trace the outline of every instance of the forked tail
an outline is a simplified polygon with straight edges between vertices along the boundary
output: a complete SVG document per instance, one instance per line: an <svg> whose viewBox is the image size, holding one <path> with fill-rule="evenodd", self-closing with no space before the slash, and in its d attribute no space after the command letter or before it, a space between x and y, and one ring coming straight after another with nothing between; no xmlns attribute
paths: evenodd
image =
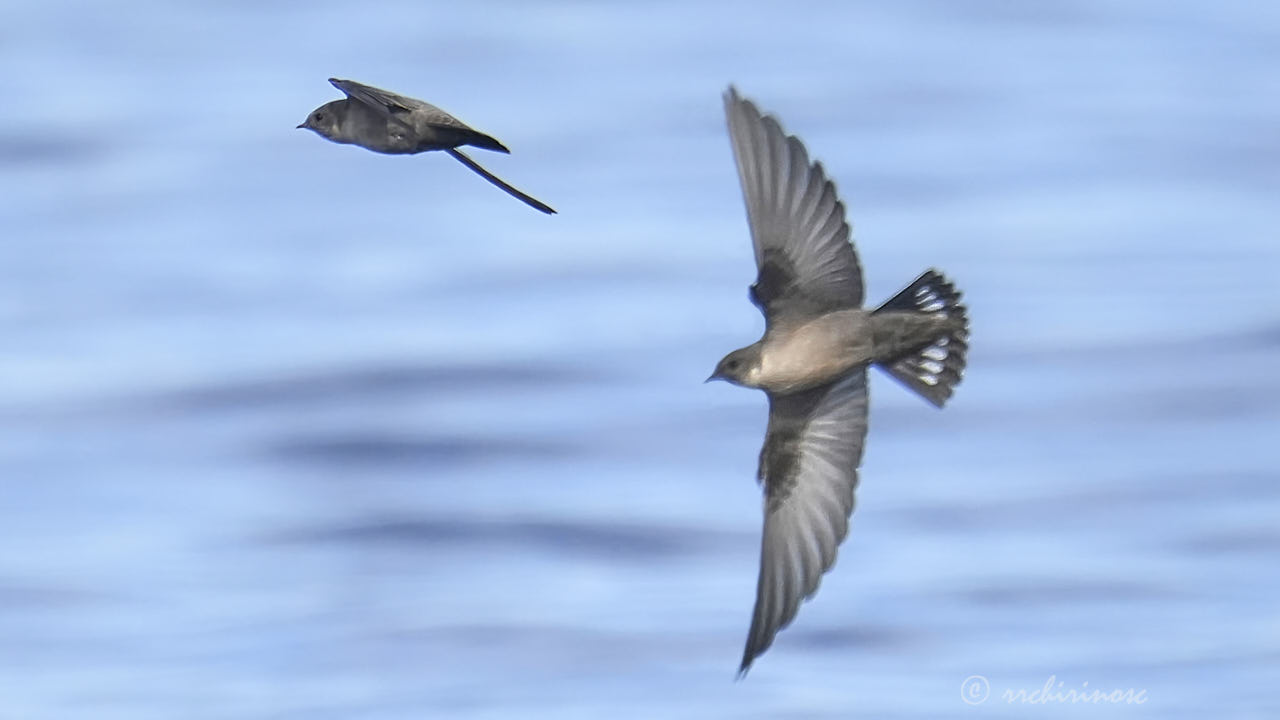
<svg viewBox="0 0 1280 720"><path fill-rule="evenodd" d="M961 294L941 273L931 269L924 273L903 290L876 309L875 313L889 311L922 314L939 319L939 331L931 340L905 353L877 363L888 374L939 408L943 407L960 381L965 367L968 347L968 320L966 307L960 302Z"/></svg>

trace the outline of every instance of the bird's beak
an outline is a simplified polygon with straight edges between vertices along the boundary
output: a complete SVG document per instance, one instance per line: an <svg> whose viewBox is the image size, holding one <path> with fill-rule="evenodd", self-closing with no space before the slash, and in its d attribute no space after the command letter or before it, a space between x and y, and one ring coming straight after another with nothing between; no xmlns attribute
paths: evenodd
<svg viewBox="0 0 1280 720"><path fill-rule="evenodd" d="M296 129L304 129L306 128L306 124L304 123L297 126L296 125Z"/></svg>
<svg viewBox="0 0 1280 720"><path fill-rule="evenodd" d="M704 384L709 383L716 380L721 379L720 375L717 373L712 373L705 381L704 379Z"/></svg>

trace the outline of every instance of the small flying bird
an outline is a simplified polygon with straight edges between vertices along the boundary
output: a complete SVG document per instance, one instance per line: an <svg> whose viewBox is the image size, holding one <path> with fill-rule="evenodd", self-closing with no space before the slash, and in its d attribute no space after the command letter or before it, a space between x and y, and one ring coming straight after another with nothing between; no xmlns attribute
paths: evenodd
<svg viewBox="0 0 1280 720"><path fill-rule="evenodd" d="M958 291L936 270L927 271L875 310L865 310L862 273L842 204L819 162L811 163L801 140L786 134L775 117L765 116L731 86L724 97L729 131L745 201L758 273L748 295L765 316L766 328L761 340L725 355L709 378L766 391L771 409L757 474L764 491L764 520L761 559L754 612L739 672L740 678L794 618L801 602L813 596L847 533L867 428L867 366L875 365L940 409L961 379L968 343L968 319Z"/></svg>
<svg viewBox="0 0 1280 720"><path fill-rule="evenodd" d="M511 152L496 139L473 129L442 110L425 102L349 80L330 78L329 82L347 95L346 99L329 102L314 110L298 128L311 130L333 142L357 145L383 154L413 154L441 149L464 165L509 194L543 213L556 214L551 207L517 189L491 173L456 148L467 145L505 153Z"/></svg>

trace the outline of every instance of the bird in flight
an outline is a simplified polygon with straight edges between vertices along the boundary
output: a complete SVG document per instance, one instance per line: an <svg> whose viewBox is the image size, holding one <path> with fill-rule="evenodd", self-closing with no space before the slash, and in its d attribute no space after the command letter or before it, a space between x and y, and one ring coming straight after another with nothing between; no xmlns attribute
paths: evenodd
<svg viewBox="0 0 1280 720"><path fill-rule="evenodd" d="M456 148L467 145L509 154L508 149L493 137L475 130L433 105L350 80L330 78L329 82L347 95L346 99L329 102L314 110L298 128L311 130L325 138L337 143L357 145L383 154L412 154L441 149L494 185L530 206L546 214L555 214L555 210L495 176Z"/></svg>
<svg viewBox="0 0 1280 720"><path fill-rule="evenodd" d="M709 378L766 391L770 413L757 471L764 495L764 525L756 601L739 673L740 678L794 618L801 602L813 596L847 533L868 423L867 368L873 364L940 409L961 379L968 343L968 318L958 290L936 270L928 270L875 310L863 309L863 276L842 205L820 163L811 163L802 141L785 133L776 118L763 114L731 86L724 96L729 133L744 196L758 273L748 295L765 316L766 328L761 340L725 355Z"/></svg>

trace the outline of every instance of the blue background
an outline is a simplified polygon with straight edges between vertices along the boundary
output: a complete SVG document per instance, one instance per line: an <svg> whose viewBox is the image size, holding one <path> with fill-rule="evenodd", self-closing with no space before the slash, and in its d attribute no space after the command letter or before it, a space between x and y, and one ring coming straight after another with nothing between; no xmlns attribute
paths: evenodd
<svg viewBox="0 0 1280 720"><path fill-rule="evenodd" d="M1280 713L1280 539L1276 441L1280 434L1280 242L1280 5L1257 2L910 0L906 2L176 3L7 3L0 14L0 574L0 718L1270 717ZM969 373L941 414L874 373L871 428L851 534L821 591L742 683L733 681L753 601L761 511L754 469L766 417L763 395L702 380L725 352L755 340L763 322L745 296L755 271L719 96L730 81L782 120L829 169L849 209L872 303L889 296L929 265L941 268L966 292L973 324ZM505 142L513 154L472 153L493 171L560 210L546 218L497 191L442 154L386 158L293 129L311 109L338 96L325 78L344 76L430 101ZM1002 692L1043 687L1051 676L1066 689L1145 689L1145 705L1008 705ZM967 676L986 676L992 696L975 709L961 700Z"/></svg>

